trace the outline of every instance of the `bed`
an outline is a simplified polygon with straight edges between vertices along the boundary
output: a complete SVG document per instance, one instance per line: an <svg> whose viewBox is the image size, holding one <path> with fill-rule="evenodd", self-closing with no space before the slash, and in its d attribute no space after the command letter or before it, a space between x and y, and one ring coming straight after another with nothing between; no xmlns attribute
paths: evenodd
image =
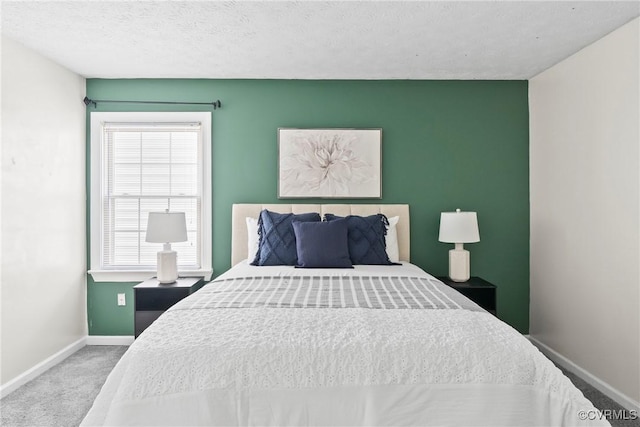
<svg viewBox="0 0 640 427"><path fill-rule="evenodd" d="M167 311L133 343L109 376L82 425L390 425L511 426L610 425L604 420L583 414L597 414L595 408L552 363L516 331L410 262L408 205L275 205L243 204L232 207L232 263L234 267ZM383 214L388 218L397 217L398 265L356 265L352 268L295 268L291 266L252 266L249 259L250 233L246 218L257 218L263 209L284 213L332 213L341 216Z"/></svg>

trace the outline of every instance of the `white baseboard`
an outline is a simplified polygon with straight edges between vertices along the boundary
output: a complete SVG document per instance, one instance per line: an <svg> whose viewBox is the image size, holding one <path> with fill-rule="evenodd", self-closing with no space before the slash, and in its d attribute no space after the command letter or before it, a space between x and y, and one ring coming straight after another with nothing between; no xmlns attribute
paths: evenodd
<svg viewBox="0 0 640 427"><path fill-rule="evenodd" d="M0 398L3 398L20 387L43 373L47 370L56 365L86 345L86 337L83 337L26 371L15 378L0 386Z"/></svg>
<svg viewBox="0 0 640 427"><path fill-rule="evenodd" d="M576 375L613 400L623 407L630 411L634 410L640 414L640 403L621 392L609 384L590 373L562 355L549 347L530 335L525 335L539 350L555 363Z"/></svg>
<svg viewBox="0 0 640 427"><path fill-rule="evenodd" d="M86 337L86 345L131 345L134 341L134 336L106 336L90 335Z"/></svg>

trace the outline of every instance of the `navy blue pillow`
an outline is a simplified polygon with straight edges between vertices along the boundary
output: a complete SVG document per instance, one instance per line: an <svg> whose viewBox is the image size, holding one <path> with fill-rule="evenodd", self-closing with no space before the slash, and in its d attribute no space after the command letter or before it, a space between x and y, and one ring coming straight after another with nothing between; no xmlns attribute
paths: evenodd
<svg viewBox="0 0 640 427"><path fill-rule="evenodd" d="M353 215L345 217L348 225L348 245L351 262L355 265L395 265L389 260L386 250L385 238L388 221L386 217L382 213L365 217ZM331 222L343 218L332 214L325 214L325 220Z"/></svg>
<svg viewBox="0 0 640 427"><path fill-rule="evenodd" d="M321 220L319 213L308 213L296 215L291 213L283 214L272 212L265 209L261 211L258 222L258 232L260 236L259 247L256 257L251 264L259 266L288 265L296 265L297 261L297 254L295 238L292 221L309 222L313 221L318 222Z"/></svg>
<svg viewBox="0 0 640 427"><path fill-rule="evenodd" d="M294 221L293 226L296 240L297 254L298 261L296 266L303 268L353 268L349 255L348 244L348 225L346 220L342 219L329 222L302 222Z"/></svg>

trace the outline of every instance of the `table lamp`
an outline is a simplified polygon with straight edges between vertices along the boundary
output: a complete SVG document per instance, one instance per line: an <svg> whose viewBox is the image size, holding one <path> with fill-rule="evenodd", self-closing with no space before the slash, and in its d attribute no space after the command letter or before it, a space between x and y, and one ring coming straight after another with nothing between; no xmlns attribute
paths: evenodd
<svg viewBox="0 0 640 427"><path fill-rule="evenodd" d="M185 212L169 212L168 209L164 212L149 212L148 221L145 241L152 243L163 243L163 250L157 253L157 278L160 283L167 284L175 282L178 278L177 263L177 253L171 249L171 243L178 242L183 242L188 240L186 227Z"/></svg>
<svg viewBox="0 0 640 427"><path fill-rule="evenodd" d="M470 277L470 253L462 247L464 243L474 243L480 241L479 235L479 231L476 212L461 212L459 208L454 212L442 212L440 221L439 242L455 243L455 248L449 251L449 275L450 279L456 282L466 282Z"/></svg>

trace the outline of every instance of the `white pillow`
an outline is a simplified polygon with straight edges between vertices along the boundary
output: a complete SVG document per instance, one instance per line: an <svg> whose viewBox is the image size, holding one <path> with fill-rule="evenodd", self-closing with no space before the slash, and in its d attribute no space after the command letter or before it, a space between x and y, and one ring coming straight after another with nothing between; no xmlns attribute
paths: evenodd
<svg viewBox="0 0 640 427"><path fill-rule="evenodd" d="M248 242L247 249L248 247L247 258L249 263L253 262L255 258L259 248L258 220L256 218L246 217L247 230L248 238Z"/></svg>
<svg viewBox="0 0 640 427"><path fill-rule="evenodd" d="M400 262L399 257L399 250L397 238L397 231L396 227L399 221L399 215L394 217L388 218L389 225L387 227L387 232L385 236L386 252L388 257L391 262L398 263Z"/></svg>

